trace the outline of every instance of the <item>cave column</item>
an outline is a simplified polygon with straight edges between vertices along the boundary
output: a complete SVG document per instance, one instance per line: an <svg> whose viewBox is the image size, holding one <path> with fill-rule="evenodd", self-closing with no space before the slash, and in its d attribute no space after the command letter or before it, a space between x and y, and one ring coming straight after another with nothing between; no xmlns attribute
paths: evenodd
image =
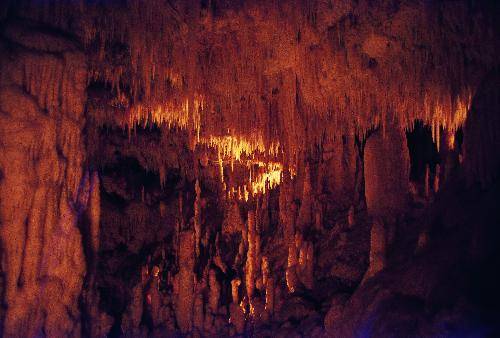
<svg viewBox="0 0 500 338"><path fill-rule="evenodd" d="M395 122L386 125L384 131L378 130L368 137L364 150L365 193L368 212L373 220L371 235L370 264L364 279L371 277L385 267L386 259L386 250L393 234L392 227L399 216L406 210L408 202L409 172L409 154L405 134Z"/></svg>

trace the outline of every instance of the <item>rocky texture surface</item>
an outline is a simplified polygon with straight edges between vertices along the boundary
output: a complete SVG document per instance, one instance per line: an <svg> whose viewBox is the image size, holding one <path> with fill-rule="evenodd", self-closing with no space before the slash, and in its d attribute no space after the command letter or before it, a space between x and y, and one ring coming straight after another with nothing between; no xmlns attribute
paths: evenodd
<svg viewBox="0 0 500 338"><path fill-rule="evenodd" d="M99 208L93 196L97 194L88 173L84 175L82 164L85 158L85 150L81 133L84 122L84 109L87 72L85 57L76 44L57 32L42 33L38 27L32 27L25 22L3 28L0 39L0 170L0 242L1 247L2 299L1 322L4 336L79 336L81 332L81 317L79 301L86 270L86 258L82 241L82 228L89 226L83 222L83 213L89 208ZM97 222L94 216L91 229L96 232Z"/></svg>

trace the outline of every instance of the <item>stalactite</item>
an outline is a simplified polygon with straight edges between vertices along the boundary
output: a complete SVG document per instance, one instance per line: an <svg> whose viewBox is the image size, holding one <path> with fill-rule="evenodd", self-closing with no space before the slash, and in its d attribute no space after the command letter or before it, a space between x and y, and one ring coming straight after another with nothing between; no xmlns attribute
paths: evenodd
<svg viewBox="0 0 500 338"><path fill-rule="evenodd" d="M410 128L416 118L433 125L434 137L443 128L455 130L464 123L477 85L478 70L487 69L494 58L493 48L486 48L480 53L463 53L475 48L472 41L488 42L488 47L495 40L491 33L478 26L464 32L465 45L459 40L442 38L456 27L440 24L436 10L428 10L429 4L407 5L390 15L392 23L381 32L366 34L373 23L365 19L350 27L349 35L336 25L324 24L315 27L315 33L303 34L303 44L284 43L298 32L310 31L310 22L300 8L287 8L291 15L277 26L275 20L262 27L261 21L269 22L266 18L280 15L283 8L270 3L257 10L250 4L245 4L240 11L230 14L239 17L237 26L225 16L194 18L189 15L197 5L177 3L167 6L154 0L146 5L134 0L128 2L118 11L107 11L94 4L86 4L78 10L81 39L90 51L90 74L93 81L109 83L126 112L123 123L129 125L155 123L174 128L188 129L192 143L213 146L222 158L226 156L236 159L263 153L270 157L283 156L282 165L290 167L306 149L305 139L319 145L326 132L341 142L338 134L363 134L374 126L399 116L398 129ZM275 103L282 115L276 124L266 102L261 102L277 78L279 83ZM118 66L109 57L113 40L128 46L129 53ZM342 43L342 48L332 48L326 42L316 43L317 38L331 33L333 28ZM269 171L258 179L260 188L267 179L271 182L280 175ZM367 56L376 61L377 72L362 67ZM455 15L466 20L470 14L458 5ZM214 28L227 26L233 29L234 36L229 40L224 31ZM347 151L353 142L349 138L343 151L348 158L354 154ZM196 39L199 27L204 27L203 39ZM308 43L318 47L312 51L304 48ZM387 35L399 38L388 43ZM335 15L326 9L325 17ZM209 59L205 56L207 48L211 51ZM257 36L261 39L258 45L254 43ZM49 95L48 103L57 96ZM333 175L347 182L346 177ZM113 9L111 3L103 8ZM224 174L220 163L222 183ZM382 9L375 14L383 15Z"/></svg>

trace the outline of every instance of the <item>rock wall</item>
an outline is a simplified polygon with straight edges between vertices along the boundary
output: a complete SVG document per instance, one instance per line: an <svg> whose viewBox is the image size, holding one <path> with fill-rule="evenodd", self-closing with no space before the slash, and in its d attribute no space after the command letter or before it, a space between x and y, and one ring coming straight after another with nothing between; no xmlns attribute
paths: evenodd
<svg viewBox="0 0 500 338"><path fill-rule="evenodd" d="M5 26L0 36L0 217L1 273L3 280L0 288L2 301L1 318L2 323L0 335L5 337L20 336L31 337L45 335L52 337L79 336L81 331L78 302L86 267L79 224L80 216L86 208L91 188L88 174L83 178L82 166L84 151L81 135L84 121L83 112L85 99L86 69L85 58L76 45L62 36L55 33L45 34L27 24Z"/></svg>

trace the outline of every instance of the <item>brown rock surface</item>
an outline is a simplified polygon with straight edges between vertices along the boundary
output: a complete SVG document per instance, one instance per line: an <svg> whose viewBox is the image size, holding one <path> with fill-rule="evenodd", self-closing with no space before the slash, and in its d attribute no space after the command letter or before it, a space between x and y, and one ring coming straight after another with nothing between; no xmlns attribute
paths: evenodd
<svg viewBox="0 0 500 338"><path fill-rule="evenodd" d="M40 33L33 30L21 31L8 26L5 33L11 48L6 50L6 40L0 40L0 164L2 175L0 182L0 240L2 251L2 263L1 268L5 282L2 301L5 307L3 315L3 336L37 336L43 333L49 336L77 336L81 334L80 312L78 302L86 269L86 265L79 225L82 213L88 207L90 184L88 175L83 176L82 165L85 155L81 134L83 126L83 105L85 100L86 66L84 55L62 35Z"/></svg>

